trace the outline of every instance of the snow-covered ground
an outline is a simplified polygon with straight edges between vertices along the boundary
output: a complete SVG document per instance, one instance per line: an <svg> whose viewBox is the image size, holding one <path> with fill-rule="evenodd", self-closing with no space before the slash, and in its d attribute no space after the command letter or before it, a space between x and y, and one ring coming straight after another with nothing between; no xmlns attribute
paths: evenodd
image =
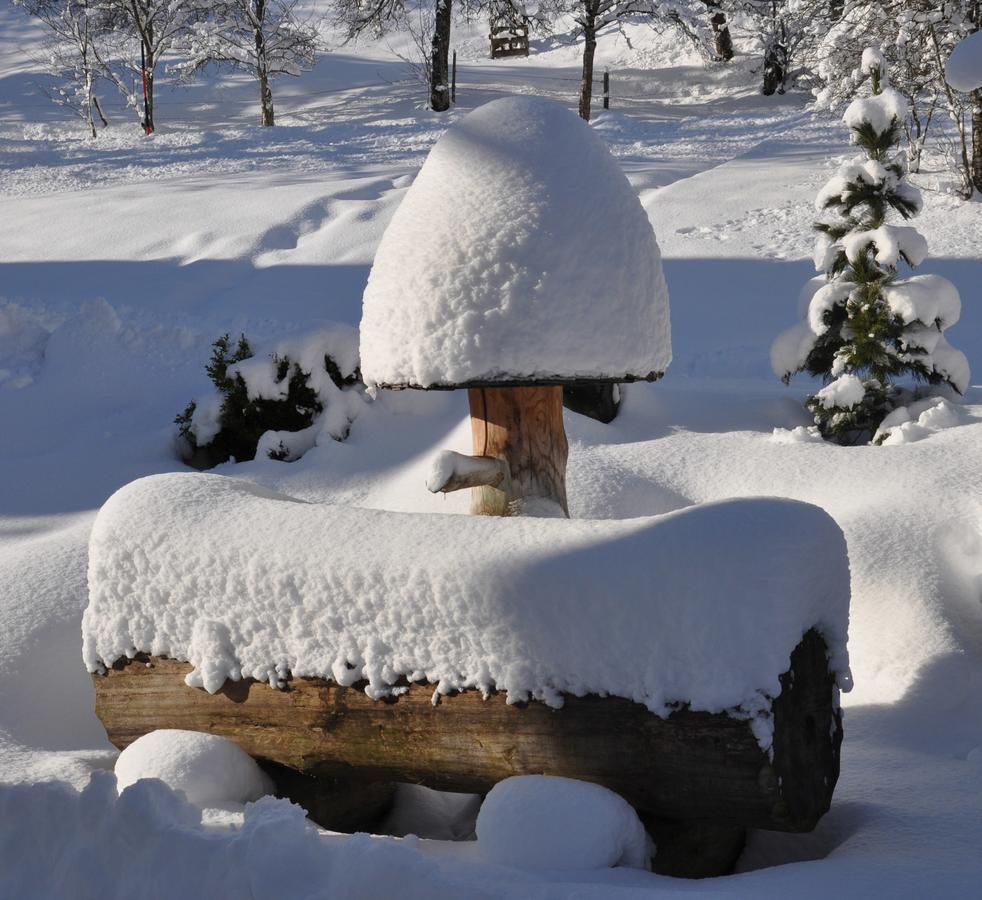
<svg viewBox="0 0 982 900"><path fill-rule="evenodd" d="M812 835L753 834L736 876L697 885L632 869L531 873L482 860L473 843L305 834L301 817L273 801L203 815L153 785L117 797L104 778L75 794L116 758L92 709L94 695L80 654L88 539L96 511L113 491L140 475L182 470L174 449L174 416L209 386L203 369L212 340L226 331L262 342L334 322L358 324L362 289L382 232L434 140L467 110L507 93L529 92L575 103L577 50L558 39L540 39L530 60L486 61L482 23L459 35L458 108L444 117L420 109L421 89L387 44L334 47L309 75L273 86L279 125L260 130L252 85L237 76L212 76L185 90L160 82L157 135L146 140L129 114L109 109L113 125L93 143L38 91L37 31L4 0L0 5L0 447L0 781L22 785L0 789L0 896L119 896L152 878L163 896L585 896L702 894L725 896L964 897L978 894L982 862L982 391L969 388L954 425L900 446L841 448L772 433L808 423L800 403L811 385L781 386L770 371L769 342L797 319L797 293L810 274L814 194L848 152L842 126L810 116L803 95L761 98L750 58L708 70L678 43L635 29L603 39L598 63L611 65L613 109L593 121L635 186L656 230L670 292L674 361L662 382L629 387L621 416L608 427L567 413L570 506L574 517L624 519L737 496L774 495L817 503L834 517L848 541L852 582L850 653L855 689L847 698L841 776L832 809ZM463 512L467 498L434 496L424 488L430 461L440 449L470 450L464 395L382 394L354 423L348 441L316 447L298 461L227 464L215 470L303 499L401 511ZM964 313L948 337L982 374L982 207L944 193L945 179L930 170L914 179L925 192L925 212L917 221L932 251L923 269L949 278L960 289ZM451 805L432 798L427 813L404 809L405 831L448 837Z"/></svg>

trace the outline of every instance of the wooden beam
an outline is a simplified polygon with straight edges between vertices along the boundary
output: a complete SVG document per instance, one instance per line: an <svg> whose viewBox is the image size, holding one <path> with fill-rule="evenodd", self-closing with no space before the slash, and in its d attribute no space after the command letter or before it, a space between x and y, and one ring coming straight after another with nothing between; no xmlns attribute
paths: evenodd
<svg viewBox="0 0 982 900"><path fill-rule="evenodd" d="M563 394L560 386L469 388L469 401L474 452L477 457L500 459L509 477L498 485L474 487L470 513L478 515L506 515L519 514L568 516L565 476L568 454L568 447L563 420Z"/></svg>
<svg viewBox="0 0 982 900"><path fill-rule="evenodd" d="M113 744L122 749L147 732L161 728L190 729L224 735L255 757L275 762L307 775L420 783L436 789L482 793L507 776L536 773L558 775L599 783L619 793L644 814L673 820L698 820L788 831L809 831L828 808L838 775L842 729L823 639L811 630L792 654L790 671L781 677L782 693L773 703L773 761L759 746L746 720L682 709L663 719L630 700L613 697L569 697L559 711L537 702L509 706L500 692L485 699L476 690L442 697L435 706L433 686L415 684L393 701L371 701L359 687L342 687L322 679L291 679L285 691L249 680L228 683L215 695L184 685L189 664L159 657L119 662L104 676L95 675L96 710Z"/></svg>

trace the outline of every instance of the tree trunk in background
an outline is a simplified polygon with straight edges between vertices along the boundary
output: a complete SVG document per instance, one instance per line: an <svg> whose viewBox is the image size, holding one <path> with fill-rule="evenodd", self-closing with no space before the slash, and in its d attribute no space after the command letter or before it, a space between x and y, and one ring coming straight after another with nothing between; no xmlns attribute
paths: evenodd
<svg viewBox="0 0 982 900"><path fill-rule="evenodd" d="M732 39L728 26L726 16L721 7L720 0L703 0L710 13L710 22L713 30L715 55L719 60L728 61L734 57L734 51Z"/></svg>
<svg viewBox="0 0 982 900"><path fill-rule="evenodd" d="M583 54L581 84L578 115L588 122L591 116L592 87L593 78L594 60L596 46L596 29L595 25L596 17L592 12L586 12L584 30L585 44Z"/></svg>
<svg viewBox="0 0 982 900"><path fill-rule="evenodd" d="M452 0L436 0L435 24L431 55L431 88L430 105L432 110L441 112L449 109L451 105L449 83L449 53L451 29Z"/></svg>
<svg viewBox="0 0 982 900"><path fill-rule="evenodd" d="M982 88L971 92L972 124L972 150L971 171L972 181L976 190L982 192Z"/></svg>
<svg viewBox="0 0 982 900"><path fill-rule="evenodd" d="M260 88L261 116L263 126L273 126L275 123L273 101L267 73L264 69L260 69L258 73Z"/></svg>
<svg viewBox="0 0 982 900"><path fill-rule="evenodd" d="M256 26L254 30L254 37L257 65L257 76L260 88L261 122L263 126L273 126L275 122L272 95L269 83L265 38L263 27L265 16L266 0L255 0L253 8Z"/></svg>
<svg viewBox="0 0 982 900"><path fill-rule="evenodd" d="M512 515L516 514L568 516L565 476L568 453L568 445L563 422L562 387L501 387L468 389L474 451L477 456L500 459L507 463L509 475L498 487L483 486L472 489L471 513L477 515Z"/></svg>
<svg viewBox="0 0 982 900"><path fill-rule="evenodd" d="M606 423L611 421L616 416L618 404L614 397L614 386L610 384L597 384L563 388L563 403L568 409ZM578 115L586 121L590 121L591 111L593 75L596 44L596 5L588 1L584 10L584 16L581 22L585 39ZM584 173L584 177L589 178L591 173Z"/></svg>
<svg viewBox="0 0 982 900"><path fill-rule="evenodd" d="M767 48L764 58L762 94L769 96L777 92L783 94L786 74L785 69L785 54L782 46L776 44Z"/></svg>

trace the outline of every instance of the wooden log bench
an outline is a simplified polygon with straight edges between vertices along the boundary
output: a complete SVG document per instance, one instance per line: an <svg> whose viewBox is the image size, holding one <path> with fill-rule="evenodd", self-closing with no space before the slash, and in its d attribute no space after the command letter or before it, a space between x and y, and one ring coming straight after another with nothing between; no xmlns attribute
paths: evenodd
<svg viewBox="0 0 982 900"><path fill-rule="evenodd" d="M731 872L748 827L798 832L811 830L829 807L839 771L842 722L838 704L842 647L831 647L817 621L800 635L762 708L712 711L677 701L659 715L635 699L598 691L566 691L518 701L503 690L435 685L432 679L396 677L382 694L371 682L292 674L281 664L278 689L244 676L194 688L206 666L192 637L179 654L175 637L139 641L149 630L139 616L181 617L181 598L195 599L210 616L219 581L209 582L206 566L187 565L193 588L176 584L165 598L160 573L193 551L194 531L175 532L162 506L148 517L148 490L159 498L181 493L190 483L165 479L201 479L210 512L175 496L175 509L195 508L195 529L227 523L217 543L234 547L238 565L248 560L248 530L233 523L275 520L278 513L339 521L374 523L377 553L384 555L388 540L404 542L426 530L452 529L463 547L472 528L484 539L509 521L445 516L399 516L367 510L336 512L279 498L216 476L159 476L127 500L130 516L109 508L93 533L90 598L85 625L87 661L103 658L108 665L93 674L98 714L112 743L121 749L155 728L179 728L221 734L281 773L297 773L282 791L305 804L326 828L365 828L351 813L351 798L364 792L367 808L379 813L392 782L411 782L437 789L482 793L504 778L522 774L559 775L599 783L621 794L637 809L659 845L653 868L666 875L703 876ZM604 542L597 560L583 547L571 555L569 546L545 565L544 574L564 582L555 597L577 590L598 591L596 602L617 609L617 599L599 596L598 558L619 558L629 569L639 557L633 542L648 548L647 563L656 567L678 552L677 533L691 527L708 533L734 516L745 526L733 532L733 557L700 563L703 576L718 563L736 580L752 579L745 557L763 527L805 546L797 565L803 591L829 556L818 550L822 539L788 536L791 520L821 530L829 519L811 506L766 501L749 501L612 527L627 544ZM771 572L756 586L767 641L788 639L776 600L787 587ZM541 540L540 550L576 524L563 519L518 527L524 547ZM740 630L754 623L738 618L732 628L720 627L711 640L720 658L747 653ZM291 564L286 558L267 584L254 576L249 587L224 577L228 590L272 591ZM416 553L414 563L401 574L405 584L433 593ZM161 608L135 612L129 592L136 589L155 597ZM294 560L292 589L307 597L315 586L302 580L303 559ZM152 545L142 528L156 531L155 552L126 555L120 544ZM438 581L440 543L431 532L433 579ZM523 583L501 574L503 595L513 596ZM371 563L366 561L360 586L371 593ZM113 656L106 648L120 640L132 650ZM349 564L338 550L333 563L343 571ZM460 634L447 636L453 644L469 631L459 620ZM438 631L445 625L435 613L428 627ZM317 589L339 591L337 580ZM239 610L248 620L259 606ZM412 608L412 587L401 601ZM832 594L843 587L833 574ZM317 784L328 793L317 803ZM400 576L398 559L387 563ZM439 610L439 599L423 592Z"/></svg>

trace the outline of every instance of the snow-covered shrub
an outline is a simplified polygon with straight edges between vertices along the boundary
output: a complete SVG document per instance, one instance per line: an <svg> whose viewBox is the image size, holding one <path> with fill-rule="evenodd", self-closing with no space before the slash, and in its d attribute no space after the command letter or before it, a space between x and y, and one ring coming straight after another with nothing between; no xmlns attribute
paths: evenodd
<svg viewBox="0 0 982 900"><path fill-rule="evenodd" d="M162 781L174 790L183 792L189 802L199 805L224 802L244 803L254 801L274 791L272 781L262 771L254 760L232 742L220 736L200 732L161 728L143 735L123 750L114 766L119 791L142 779L152 778Z"/></svg>
<svg viewBox="0 0 982 900"><path fill-rule="evenodd" d="M773 369L787 383L794 374L803 370L823 377L827 385L805 401L823 436L845 444L871 440L888 413L913 398L895 382L901 379L948 385L960 393L968 386L969 370L965 356L946 342L943 331L958 320L961 311L958 290L945 279L935 275L897 277L901 261L914 268L927 256L926 240L912 227L887 223L894 212L906 220L918 214L922 205L920 193L906 181L906 171L896 151L908 105L901 95L887 85L886 63L880 51L869 49L862 56L862 70L872 83L872 96L854 99L842 117L864 154L843 165L817 195L816 210L827 215L815 225L818 235L814 265L826 277L812 282L805 321L779 336L772 348Z"/></svg>
<svg viewBox="0 0 982 900"><path fill-rule="evenodd" d="M238 461L250 460L259 455L286 461L296 460L323 438L345 441L364 397L359 367L357 333L351 328L336 325L307 334L283 339L263 353L256 353L243 334L234 347L227 333L215 341L207 372L217 391L193 400L177 418L184 459L197 467L206 468L231 459Z"/></svg>

